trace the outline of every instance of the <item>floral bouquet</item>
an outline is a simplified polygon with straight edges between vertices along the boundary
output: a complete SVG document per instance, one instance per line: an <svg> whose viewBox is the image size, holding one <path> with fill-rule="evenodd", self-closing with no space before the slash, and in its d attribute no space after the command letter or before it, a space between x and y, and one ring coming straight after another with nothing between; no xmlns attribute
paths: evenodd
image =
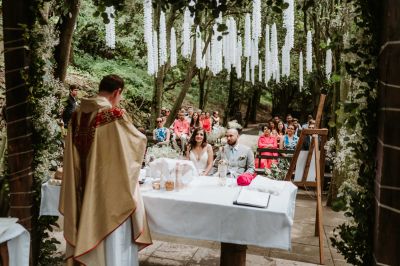
<svg viewBox="0 0 400 266"><path fill-rule="evenodd" d="M284 180L288 170L289 166L289 161L285 159L279 159L277 164L275 163L271 164L271 169L265 168L265 174L268 178L276 180Z"/></svg>
<svg viewBox="0 0 400 266"><path fill-rule="evenodd" d="M214 145L220 142L221 139L225 136L226 132L226 128L225 128L221 126L217 127L214 127L212 131L207 135L207 139L210 144Z"/></svg>
<svg viewBox="0 0 400 266"><path fill-rule="evenodd" d="M146 165L158 158L166 158L175 159L179 158L180 155L179 155L178 151L167 145L161 145L163 146L154 145L156 146L149 147L147 150L145 160Z"/></svg>
<svg viewBox="0 0 400 266"><path fill-rule="evenodd" d="M238 120L233 120L229 122L228 123L228 129L236 128L238 130L242 129L242 126L236 121Z"/></svg>

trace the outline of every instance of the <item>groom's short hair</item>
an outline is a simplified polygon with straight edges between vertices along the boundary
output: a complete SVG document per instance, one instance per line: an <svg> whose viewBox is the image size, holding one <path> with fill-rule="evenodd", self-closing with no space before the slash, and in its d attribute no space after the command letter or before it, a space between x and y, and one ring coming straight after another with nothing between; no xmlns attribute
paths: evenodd
<svg viewBox="0 0 400 266"><path fill-rule="evenodd" d="M99 92L104 91L112 93L114 91L118 89L119 89L123 90L124 86L124 80L120 77L118 75L112 74L110 75L104 76L99 85Z"/></svg>

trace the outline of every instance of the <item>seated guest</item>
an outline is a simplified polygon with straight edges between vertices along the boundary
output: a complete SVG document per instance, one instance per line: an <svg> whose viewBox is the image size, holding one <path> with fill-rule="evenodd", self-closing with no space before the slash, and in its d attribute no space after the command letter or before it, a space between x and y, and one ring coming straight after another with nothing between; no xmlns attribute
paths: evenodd
<svg viewBox="0 0 400 266"><path fill-rule="evenodd" d="M277 133L278 137L277 138L278 146L281 146L279 145L281 141L281 140L285 134L286 130L285 129L284 123L281 121L279 121L277 125Z"/></svg>
<svg viewBox="0 0 400 266"><path fill-rule="evenodd" d="M166 109L162 110L161 114L162 114L163 123L164 125L167 119L170 114L170 110L168 108L164 108Z"/></svg>
<svg viewBox="0 0 400 266"><path fill-rule="evenodd" d="M212 123L212 127L213 129L219 127L220 125L220 119L218 111L214 111L212 117L211 116Z"/></svg>
<svg viewBox="0 0 400 266"><path fill-rule="evenodd" d="M300 136L301 130L302 129L299 123L297 118L293 118L293 125L295 129L295 133L293 133L297 136Z"/></svg>
<svg viewBox="0 0 400 266"><path fill-rule="evenodd" d="M264 131L263 135L260 136L258 142L258 148L266 148L277 149L278 146L276 137L275 137L271 135L271 131L268 126L264 126L263 132ZM259 166L258 164L258 168L271 168L271 164L276 162L276 160L270 159L261 159L260 164ZM267 152L262 152L261 155L268 155L275 156L279 155L277 153Z"/></svg>
<svg viewBox="0 0 400 266"><path fill-rule="evenodd" d="M153 130L153 140L159 145L169 144L170 138L170 132L167 128L163 126L163 121L162 117L158 117L156 121L156 129Z"/></svg>
<svg viewBox="0 0 400 266"><path fill-rule="evenodd" d="M195 129L196 128L202 128L202 123L200 121L198 113L193 113L192 120L191 118L190 125L190 133L192 133Z"/></svg>
<svg viewBox="0 0 400 266"><path fill-rule="evenodd" d="M214 166L214 172L217 172L218 167L218 163L222 160L226 160L228 163L228 174L235 174L236 176L241 174L245 172L247 173L254 174L255 170L254 161L254 155L251 149L244 145L238 143L239 134L237 129L228 129L226 133L227 143L218 154Z"/></svg>
<svg viewBox="0 0 400 266"><path fill-rule="evenodd" d="M302 125L302 129L307 128L308 128L308 127L310 120L313 120L313 117L310 113L307 117L307 123L306 123Z"/></svg>
<svg viewBox="0 0 400 266"><path fill-rule="evenodd" d="M272 119L268 121L268 126L272 133L272 130L276 129L277 127L274 121Z"/></svg>
<svg viewBox="0 0 400 266"><path fill-rule="evenodd" d="M195 128L191 137L189 141L188 148L186 155L187 159L193 162L198 171L199 175L205 176L209 174L212 168L213 158L213 151L211 145L207 143L207 139L205 131L201 128Z"/></svg>
<svg viewBox="0 0 400 266"><path fill-rule="evenodd" d="M307 135L304 140L302 148L302 150L309 150L312 138L312 136L311 135ZM308 129L314 129L315 127L315 120L311 119L310 121L309 119L309 122L307 126Z"/></svg>
<svg viewBox="0 0 400 266"><path fill-rule="evenodd" d="M200 118L201 124L202 122L203 129L204 129L206 133L210 133L211 131L211 123L210 114L207 112L208 113L202 112Z"/></svg>
<svg viewBox="0 0 400 266"><path fill-rule="evenodd" d="M282 149L295 150L299 138L294 133L294 127L293 125L289 125L287 129L287 133L283 137L281 140L280 144L280 148Z"/></svg>
<svg viewBox="0 0 400 266"><path fill-rule="evenodd" d="M286 119L285 128L287 128L290 124L291 126L293 122L293 118L291 114L287 114Z"/></svg>
<svg viewBox="0 0 400 266"><path fill-rule="evenodd" d="M176 120L175 120L173 129L174 133L173 142L174 147L178 150L179 149L176 141L178 138L181 142L181 151L183 152L185 149L186 144L189 134L189 128L190 128L189 124L185 118L184 112L180 111L178 115L178 119Z"/></svg>

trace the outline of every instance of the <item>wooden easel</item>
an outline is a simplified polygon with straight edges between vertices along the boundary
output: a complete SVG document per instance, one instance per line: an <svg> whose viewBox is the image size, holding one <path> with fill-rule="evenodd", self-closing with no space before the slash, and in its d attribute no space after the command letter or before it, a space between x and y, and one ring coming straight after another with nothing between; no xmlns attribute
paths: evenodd
<svg viewBox="0 0 400 266"><path fill-rule="evenodd" d="M317 193L317 207L316 212L315 235L319 237L319 246L320 264L324 264L323 241L322 203L322 191L325 162L325 153L324 146L327 140L328 129L319 129L326 95L321 94L316 117L315 129L303 129L302 131L287 173L285 180L290 182L301 150L306 137L312 136L305 166L301 181L294 181L292 182L298 186L303 186L316 187ZM313 153L315 153L315 165L316 181L307 181L311 161ZM320 151L320 147L322 147L322 151Z"/></svg>

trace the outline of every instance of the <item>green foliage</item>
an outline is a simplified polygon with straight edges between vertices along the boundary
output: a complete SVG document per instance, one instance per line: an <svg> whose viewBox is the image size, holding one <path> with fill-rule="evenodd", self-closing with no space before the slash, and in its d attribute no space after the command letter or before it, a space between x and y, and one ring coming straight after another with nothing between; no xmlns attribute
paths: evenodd
<svg viewBox="0 0 400 266"><path fill-rule="evenodd" d="M345 215L353 218L353 222L349 224L343 224L336 228L332 243L346 259L350 263L357 265L373 265L373 251L374 197L373 193L374 189L375 170L373 165L376 143L376 99L377 77L376 64L379 47L377 43L378 33L376 26L378 24L374 15L376 9L377 1L352 1L355 8L354 27L358 34L350 39L350 47L345 50L349 58L345 64L346 72L359 81L361 85L358 90L351 95L349 102L343 103L339 113L345 117L343 125L350 130L361 130L360 135L363 139L359 142L348 144L355 151L356 157L361 163L357 184L360 188L344 187L341 196L335 204L336 209L345 210Z"/></svg>

